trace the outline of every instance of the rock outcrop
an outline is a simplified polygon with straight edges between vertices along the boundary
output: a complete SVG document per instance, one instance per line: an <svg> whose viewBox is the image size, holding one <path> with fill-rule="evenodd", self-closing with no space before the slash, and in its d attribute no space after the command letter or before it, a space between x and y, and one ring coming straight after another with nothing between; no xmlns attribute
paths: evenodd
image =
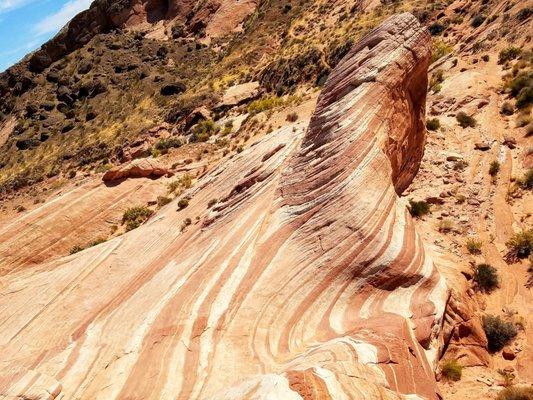
<svg viewBox="0 0 533 400"><path fill-rule="evenodd" d="M257 5L257 0L210 0L199 5L197 1L184 0L94 0L89 9L78 14L53 38L36 51L27 57L23 65L22 72L26 65L31 72L42 72L56 61L85 45L96 35L109 32L114 29L123 29L146 23L153 24L160 20L174 21L184 24L184 34L190 33L194 34L201 33L211 37L218 37L229 33L236 29L245 18L254 11ZM0 81L10 81L22 82L21 77L14 77L21 74L16 65L4 76L0 75ZM0 87L0 95L8 89Z"/></svg>
<svg viewBox="0 0 533 400"><path fill-rule="evenodd" d="M162 165L155 159L143 158L145 159L136 159L122 166L113 168L109 170L103 175L102 180L105 182L111 182L131 178L142 178L149 177L156 178L167 175L167 176L171 176L172 172L167 168Z"/></svg>
<svg viewBox="0 0 533 400"><path fill-rule="evenodd" d="M431 42L429 35L411 14L404 14L389 19L352 49L331 74L325 86L309 128L305 133L284 127L206 174L187 194L190 206L179 212L168 206L141 228L75 255L4 276L0 290L0 396L81 399L361 399L437 399L434 372L446 295L444 283L426 254L405 206L398 197L417 171L425 141L424 110Z"/></svg>

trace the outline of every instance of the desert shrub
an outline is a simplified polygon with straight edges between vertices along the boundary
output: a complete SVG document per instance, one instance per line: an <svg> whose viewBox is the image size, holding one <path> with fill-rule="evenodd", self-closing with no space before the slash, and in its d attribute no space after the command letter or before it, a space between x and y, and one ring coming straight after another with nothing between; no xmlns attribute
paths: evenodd
<svg viewBox="0 0 533 400"><path fill-rule="evenodd" d="M188 207L189 203L188 199L182 198L184 199L180 199L178 203L178 209L181 210L182 210Z"/></svg>
<svg viewBox="0 0 533 400"><path fill-rule="evenodd" d="M484 62L488 62L490 60L490 56L487 54L485 54L481 56L481 58Z"/></svg>
<svg viewBox="0 0 533 400"><path fill-rule="evenodd" d="M504 389L500 391L496 399L497 400L533 400L533 387L521 387L513 386Z"/></svg>
<svg viewBox="0 0 533 400"><path fill-rule="evenodd" d="M499 161L495 160L490 163L489 170L489 174L493 177L495 177L498 173L500 170L500 165Z"/></svg>
<svg viewBox="0 0 533 400"><path fill-rule="evenodd" d="M150 209L145 206L136 206L127 209L124 213L122 219L122 224L126 224L126 231L130 231L137 228L147 220L153 213Z"/></svg>
<svg viewBox="0 0 533 400"><path fill-rule="evenodd" d="M79 245L76 245L71 248L70 253L71 255L75 254L84 250L84 247L83 247Z"/></svg>
<svg viewBox="0 0 533 400"><path fill-rule="evenodd" d="M467 249L470 254L481 254L482 242L473 238L471 238L467 240L466 245Z"/></svg>
<svg viewBox="0 0 533 400"><path fill-rule="evenodd" d="M445 219L445 220L440 221L438 225L438 231L442 233L447 233L452 231L454 227L454 225L452 221L450 220Z"/></svg>
<svg viewBox="0 0 533 400"><path fill-rule="evenodd" d="M471 26L474 28L476 28L482 25L486 18L485 16L481 14L478 14L474 16L471 22Z"/></svg>
<svg viewBox="0 0 533 400"><path fill-rule="evenodd" d="M499 64L503 64L508 61L515 59L521 54L522 50L518 47L510 46L500 51L498 61Z"/></svg>
<svg viewBox="0 0 533 400"><path fill-rule="evenodd" d="M284 104L284 102L282 98L276 96L268 97L256 100L250 103L248 107L248 113L252 114L252 115L256 114L276 108Z"/></svg>
<svg viewBox="0 0 533 400"><path fill-rule="evenodd" d="M217 204L218 200L216 199L211 199L208 203L208 208L210 208Z"/></svg>
<svg viewBox="0 0 533 400"><path fill-rule="evenodd" d="M499 279L497 271L495 268L488 264L479 264L476 268L474 276L474 280L479 288L483 291L490 292L495 289L499 286Z"/></svg>
<svg viewBox="0 0 533 400"><path fill-rule="evenodd" d="M520 21L524 21L533 15L533 7L526 7L522 9L516 14L516 18Z"/></svg>
<svg viewBox="0 0 533 400"><path fill-rule="evenodd" d="M435 131L439 129L440 127L440 123L439 119L435 118L431 119L429 119L426 121L426 125L427 129L431 131Z"/></svg>
<svg viewBox="0 0 533 400"><path fill-rule="evenodd" d="M430 211L430 206L427 202L423 201L417 201L409 200L409 210L412 216L419 218L429 213Z"/></svg>
<svg viewBox="0 0 533 400"><path fill-rule="evenodd" d="M468 166L469 165L467 161L463 160L459 160L454 162L453 169L456 171L464 171Z"/></svg>
<svg viewBox="0 0 533 400"><path fill-rule="evenodd" d="M172 201L169 197L163 196L158 196L157 199L157 203L159 207L162 207L168 204Z"/></svg>
<svg viewBox="0 0 533 400"><path fill-rule="evenodd" d="M70 253L71 255L82 251L88 248L93 247L102 243L106 242L107 240L106 238L100 237L90 242L85 246L76 245L71 248Z"/></svg>
<svg viewBox="0 0 533 400"><path fill-rule="evenodd" d="M500 110L502 114L510 116L511 115L514 113L514 107L512 103L508 101L505 101L502 105L501 110Z"/></svg>
<svg viewBox="0 0 533 400"><path fill-rule="evenodd" d="M177 138L169 138L167 139L163 139L157 142L155 146L156 149L162 152L165 152L169 150L167 149L174 148L178 148L182 146L183 144L181 140Z"/></svg>
<svg viewBox="0 0 533 400"><path fill-rule="evenodd" d="M509 249L509 255L515 258L523 259L529 257L529 255L533 253L533 229L528 230L524 231L514 234L506 243L506 245Z"/></svg>
<svg viewBox="0 0 533 400"><path fill-rule="evenodd" d="M441 24L437 22L436 22L432 24L427 28L432 36L436 36L443 32L445 28L444 25Z"/></svg>
<svg viewBox="0 0 533 400"><path fill-rule="evenodd" d="M526 190L533 189L533 169L529 169L524 175L524 176L518 179L517 178L517 183L522 189Z"/></svg>
<svg viewBox="0 0 533 400"><path fill-rule="evenodd" d="M505 346L515 338L518 332L516 327L513 323L502 320L499 316L485 315L482 320L484 330L487 337L489 351L494 352L500 351Z"/></svg>
<svg viewBox="0 0 533 400"><path fill-rule="evenodd" d="M508 82L507 85L510 91L512 96L516 98L516 106L518 109L522 109L528 106L533 103L533 71L527 72L522 72Z"/></svg>
<svg viewBox="0 0 533 400"><path fill-rule="evenodd" d="M431 61L432 63L436 61L444 56L448 54L452 51L452 47L447 44L441 40L435 40L433 43L432 56Z"/></svg>
<svg viewBox="0 0 533 400"><path fill-rule="evenodd" d="M214 123L215 122L209 119L203 121L199 123L193 128L192 133L190 138L190 142L194 143L199 142L204 142L208 141L211 136L219 131L220 127Z"/></svg>
<svg viewBox="0 0 533 400"><path fill-rule="evenodd" d="M289 122L296 122L298 119L298 114L295 112L288 114L286 120Z"/></svg>
<svg viewBox="0 0 533 400"><path fill-rule="evenodd" d="M457 112L456 118L459 124L462 128L471 127L475 127L476 125L476 120L471 116L462 111L458 113Z"/></svg>
<svg viewBox="0 0 533 400"><path fill-rule="evenodd" d="M441 367L441 371L443 376L449 380L455 381L459 381L461 379L463 366L455 360L448 360L443 363Z"/></svg>
<svg viewBox="0 0 533 400"><path fill-rule="evenodd" d="M436 91L436 92L441 90L440 89L436 89L444 80L444 74L443 70L439 69L432 74L429 84L431 90Z"/></svg>

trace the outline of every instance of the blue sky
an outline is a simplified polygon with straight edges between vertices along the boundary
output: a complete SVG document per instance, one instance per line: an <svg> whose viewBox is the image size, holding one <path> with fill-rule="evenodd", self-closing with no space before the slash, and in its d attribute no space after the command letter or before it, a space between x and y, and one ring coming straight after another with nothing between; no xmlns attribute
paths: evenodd
<svg viewBox="0 0 533 400"><path fill-rule="evenodd" d="M0 0L0 73L21 59L28 53L38 48L45 42L52 37L77 13L89 7L93 0Z"/></svg>

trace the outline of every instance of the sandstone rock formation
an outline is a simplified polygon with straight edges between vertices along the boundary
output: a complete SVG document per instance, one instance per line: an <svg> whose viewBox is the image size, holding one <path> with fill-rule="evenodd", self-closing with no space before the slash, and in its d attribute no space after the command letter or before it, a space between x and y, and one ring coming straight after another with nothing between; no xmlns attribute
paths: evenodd
<svg viewBox="0 0 533 400"><path fill-rule="evenodd" d="M113 240L71 256L4 276L0 290L0 398L115 399L436 399L434 372L446 294L444 283L426 254L407 210L397 195L411 183L422 156L425 138L424 111L431 38L412 15L402 14L388 20L352 49L332 73L322 92L315 114L305 135L285 127L206 174L188 194L189 206L178 213L175 207L166 207L146 225ZM214 199L219 199L212 208L206 206Z"/></svg>
<svg viewBox="0 0 533 400"><path fill-rule="evenodd" d="M109 170L103 175L102 180L105 182L110 182L130 178L154 177L155 178L172 174L170 170L160 164L157 160L148 158L136 159L122 166L113 168Z"/></svg>

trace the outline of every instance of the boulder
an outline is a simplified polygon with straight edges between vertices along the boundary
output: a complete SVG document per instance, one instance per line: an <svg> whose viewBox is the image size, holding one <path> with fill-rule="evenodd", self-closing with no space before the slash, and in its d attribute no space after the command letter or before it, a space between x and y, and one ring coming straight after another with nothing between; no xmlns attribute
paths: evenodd
<svg viewBox="0 0 533 400"><path fill-rule="evenodd" d="M476 142L474 147L475 147L476 150L485 151L490 150L491 146L489 143L485 142Z"/></svg>
<svg viewBox="0 0 533 400"><path fill-rule="evenodd" d="M252 100L258 97L260 93L260 86L259 82L249 82L230 87L225 92L221 101L216 107L232 107Z"/></svg>
<svg viewBox="0 0 533 400"><path fill-rule="evenodd" d="M134 178L151 177L156 178L167 175L168 176L172 176L172 172L157 161L153 159L144 158L146 159L140 159L134 160L122 166L116 167L106 172L102 178L104 182L109 182L121 180L129 178Z"/></svg>

